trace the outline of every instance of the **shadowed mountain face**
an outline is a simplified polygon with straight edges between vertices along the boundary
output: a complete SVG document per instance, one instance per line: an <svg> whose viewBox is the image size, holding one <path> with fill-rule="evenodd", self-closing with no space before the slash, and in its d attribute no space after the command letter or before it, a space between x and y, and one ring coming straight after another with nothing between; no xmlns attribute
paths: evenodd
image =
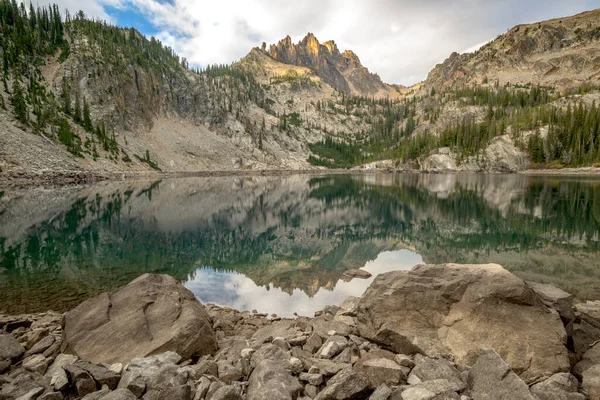
<svg viewBox="0 0 600 400"><path fill-rule="evenodd" d="M600 298L600 180L511 176L398 175L324 176L301 175L285 177L232 177L169 179L153 182L148 181L104 183L81 187L37 188L1 192L0 208L0 310L15 312L37 311L51 308L63 312L93 294L113 289L146 272L169 273L187 285L204 301L269 311L269 303L290 301L285 310L309 313L348 295L360 295L367 285L344 282L344 270L364 267L376 274L391 269L406 269L419 262L498 262L526 279L553 283L583 298Z"/></svg>
<svg viewBox="0 0 600 400"><path fill-rule="evenodd" d="M333 40L328 41L321 44L312 33L308 33L304 39L295 45L289 36L269 47L268 54L277 61L311 69L324 81L337 90L345 93L365 96L390 97L398 96L399 92L394 87L384 84L378 75L370 73L361 63L358 57L354 52L347 50L341 53Z"/></svg>

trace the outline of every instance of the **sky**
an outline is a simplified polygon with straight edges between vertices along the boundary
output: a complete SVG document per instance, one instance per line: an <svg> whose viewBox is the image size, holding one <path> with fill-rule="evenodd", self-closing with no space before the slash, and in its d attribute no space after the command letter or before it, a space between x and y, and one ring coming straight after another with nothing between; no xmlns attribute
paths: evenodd
<svg viewBox="0 0 600 400"><path fill-rule="evenodd" d="M89 16L127 27L133 26L147 36L154 36L173 48L193 66L203 66L216 63L231 63L245 56L252 47L276 43L289 34L296 43L310 31L322 42L333 39L341 51L348 49L354 51L369 70L379 74L385 82L409 85L425 79L429 71L455 51L460 53L474 50L516 25L571 15L600 7L600 0L335 0L56 0L52 0L63 10L67 9L72 13L82 10ZM45 4L45 0L33 0L35 4Z"/></svg>

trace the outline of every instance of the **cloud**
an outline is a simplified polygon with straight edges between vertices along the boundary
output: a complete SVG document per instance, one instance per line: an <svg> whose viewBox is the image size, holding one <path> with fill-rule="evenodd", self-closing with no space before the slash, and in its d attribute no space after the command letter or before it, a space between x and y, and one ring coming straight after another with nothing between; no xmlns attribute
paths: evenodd
<svg viewBox="0 0 600 400"><path fill-rule="evenodd" d="M107 6L117 9L132 8L155 28L154 34L193 64L231 63L246 55L251 48L263 42L274 43L288 34L297 42L309 31L314 33L320 41L335 40L341 50L352 49L372 72L377 72L386 82L410 84L423 79L436 64L441 62L452 52L475 48L518 24L574 14L600 6L600 0L533 0L525 2L518 0L437 0L417 1L395 0L298 0L292 3L278 0L222 0L218 1L178 0L90 0L83 2L72 0L57 0L62 8L68 8L74 12L80 7L89 15L111 20L118 19L118 13L106 13Z"/></svg>

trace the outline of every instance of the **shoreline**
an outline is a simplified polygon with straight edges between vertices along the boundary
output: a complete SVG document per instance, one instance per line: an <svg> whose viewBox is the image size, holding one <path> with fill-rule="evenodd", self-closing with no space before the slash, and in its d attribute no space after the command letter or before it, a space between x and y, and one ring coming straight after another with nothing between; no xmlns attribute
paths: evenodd
<svg viewBox="0 0 600 400"><path fill-rule="evenodd" d="M529 169L521 171L502 172L498 171L432 171L389 169L281 169L255 170L217 170L195 171L167 171L163 172L151 171L134 172L130 171L115 172L79 171L59 171L37 172L16 171L0 173L0 186L32 186L44 184L64 185L73 184L87 184L106 181L120 181L142 179L153 179L199 177L257 176L321 175L340 174L358 175L365 174L407 174L440 175L444 174L451 175L509 175L516 174L530 176L567 176L600 177L600 167L585 167L583 168L546 169Z"/></svg>

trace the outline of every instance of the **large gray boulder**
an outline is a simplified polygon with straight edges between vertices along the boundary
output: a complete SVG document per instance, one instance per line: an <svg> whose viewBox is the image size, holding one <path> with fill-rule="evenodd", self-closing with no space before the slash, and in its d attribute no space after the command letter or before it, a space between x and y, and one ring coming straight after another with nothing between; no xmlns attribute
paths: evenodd
<svg viewBox="0 0 600 400"><path fill-rule="evenodd" d="M210 354L216 351L217 345L208 315L201 304L192 293L168 275L145 274L112 293L105 293L84 302L72 310L65 314L63 352L76 355L93 363L127 363L133 358L174 351L186 358Z"/></svg>
<svg viewBox="0 0 600 400"><path fill-rule="evenodd" d="M563 324L557 312L548 308L539 297L526 283L497 264L470 265L444 264L440 265L418 265L408 272L396 271L379 275L361 298L357 307L358 328L362 336L402 354L424 354L431 357L452 356L459 365L474 365L481 348L494 348L522 379L529 383L559 372L568 371L570 366L565 345L567 337Z"/></svg>

